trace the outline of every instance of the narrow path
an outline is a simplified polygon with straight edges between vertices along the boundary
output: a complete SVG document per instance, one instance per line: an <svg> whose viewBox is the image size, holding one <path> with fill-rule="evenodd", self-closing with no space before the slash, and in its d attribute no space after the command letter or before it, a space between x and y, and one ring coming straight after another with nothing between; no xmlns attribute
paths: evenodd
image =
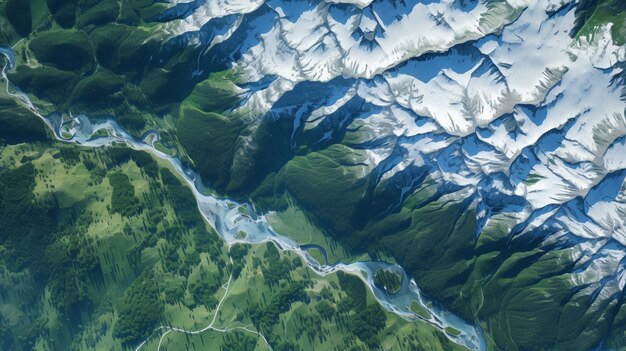
<svg viewBox="0 0 626 351"><path fill-rule="evenodd" d="M211 323L206 327L202 329L193 331L175 327L161 326L155 329L152 334L137 347L134 351L139 351L152 337L155 332L162 330L166 330L160 337L159 342L157 347L157 351L160 351L164 339L169 333L174 332L190 335L197 335L205 332L211 330L218 332L225 333L237 330L242 330L246 332L254 334L258 336L262 339L269 350L273 350L266 338L259 332L248 328L247 326L243 327L223 328L215 327L214 325L216 321L222 305L228 296L230 291L230 286L232 282L232 273L231 273L228 281L223 287L226 291L220 300L217 306ZM231 258L231 264L233 263Z"/></svg>

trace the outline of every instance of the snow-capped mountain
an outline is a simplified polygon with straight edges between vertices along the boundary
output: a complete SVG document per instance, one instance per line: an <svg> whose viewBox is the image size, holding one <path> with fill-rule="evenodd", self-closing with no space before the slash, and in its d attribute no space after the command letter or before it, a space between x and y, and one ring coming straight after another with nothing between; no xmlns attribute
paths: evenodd
<svg viewBox="0 0 626 351"><path fill-rule="evenodd" d="M286 195L303 208L313 221L355 251L383 250L411 272L425 292L484 329L494 349L587 349L626 343L621 330L626 323L626 309L622 308L626 281L626 128L624 88L626 7L619 1L533 0L329 0L325 1L251 0L175 0L151 20L150 34L139 43L148 52L136 79L153 106L172 95L175 102L172 130L196 167L214 189L251 200L263 211L281 210ZM113 60L110 70L121 75L126 67ZM593 16L579 13L591 9Z"/></svg>
<svg viewBox="0 0 626 351"><path fill-rule="evenodd" d="M524 240L531 246L522 251L558 251L564 270L559 273L571 295L591 295L586 308L611 311L622 304L626 248L625 123L621 78L626 47L616 45L611 35L611 24L604 24L583 35L572 33L578 4L573 0L444 1L224 1L175 5L193 8L178 20L163 25L165 33L211 38L202 44L230 58L229 67L238 73L236 92L242 101L228 113L246 121L245 133L239 135L230 170L234 173L250 172L265 144L256 141L257 129L267 119L291 121L291 130L281 136L293 150L304 145L317 153L341 143L341 161L334 160L343 173L367 182L363 197L384 195L387 202L374 214L380 218L400 211L406 199L434 186L435 190L413 209L435 202L468 202L465 209L475 209L474 235L496 230L508 240ZM289 173L290 161L278 160L280 172ZM230 24L226 31L216 24L227 18ZM311 164L308 172L316 172L320 164ZM298 197L298 191L286 184L287 189ZM521 264L532 265L536 259Z"/></svg>

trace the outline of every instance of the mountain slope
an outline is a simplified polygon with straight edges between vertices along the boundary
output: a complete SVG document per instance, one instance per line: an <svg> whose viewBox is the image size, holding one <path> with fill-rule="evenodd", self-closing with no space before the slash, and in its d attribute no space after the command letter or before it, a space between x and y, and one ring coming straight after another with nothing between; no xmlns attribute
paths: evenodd
<svg viewBox="0 0 626 351"><path fill-rule="evenodd" d="M18 65L8 76L13 85L30 94L42 110L112 116L138 135L154 126L172 136L171 148L187 155L209 186L220 192L251 201L263 211L284 210L292 198L316 224L356 253L369 252L393 257L414 276L421 289L485 330L491 349L582 349L624 346L624 293L626 162L624 155L626 124L623 94L626 16L621 1L492 0L390 1L196 1L175 3L136 2L118 8L119 15L93 22L84 8L77 6L75 23L67 26L48 4L53 21L31 9L31 26L14 25L29 12L20 6L5 4L5 17L14 30L4 36L16 46ZM80 65L69 67L63 57L54 57L54 45L69 49ZM50 81L66 88L50 90ZM32 9L44 7L31 0Z"/></svg>

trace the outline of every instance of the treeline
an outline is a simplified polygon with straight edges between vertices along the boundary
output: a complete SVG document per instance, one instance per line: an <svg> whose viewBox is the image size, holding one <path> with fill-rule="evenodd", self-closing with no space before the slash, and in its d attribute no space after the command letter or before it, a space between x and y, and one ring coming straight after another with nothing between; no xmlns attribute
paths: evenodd
<svg viewBox="0 0 626 351"><path fill-rule="evenodd" d="M93 303L89 295L89 285L101 277L100 265L94 244L90 239L84 236L74 235L70 236L62 236L46 248L45 252L49 273L48 286L50 290L52 302L59 310L68 322L79 323L83 313L90 313L93 307Z"/></svg>
<svg viewBox="0 0 626 351"><path fill-rule="evenodd" d="M13 144L28 142L43 141L48 139L48 132L44 122L27 110L23 108L11 99L0 98L0 144L4 143ZM0 60L0 67L6 63L3 57Z"/></svg>
<svg viewBox="0 0 626 351"><path fill-rule="evenodd" d="M236 331L231 331L223 334L222 339L222 345L220 345L220 351L249 350L254 350L257 343L257 339L249 335L242 332Z"/></svg>
<svg viewBox="0 0 626 351"><path fill-rule="evenodd" d="M5 268L12 272L30 272L34 283L33 298L49 287L51 303L58 309L61 318L71 326L79 324L83 314L89 314L92 304L88 294L88 284L99 279L100 267L92 242L82 236L85 227L90 221L90 217L86 212L81 216L76 215L77 211L74 207L61 209L54 193L44 198L37 198L33 192L36 182L37 172L31 162L21 166L0 171L0 246L4 247L2 258ZM33 318L29 327L15 331L11 342L16 350L31 349L34 341L43 327ZM37 309L34 299L26 308L31 312Z"/></svg>
<svg viewBox="0 0 626 351"><path fill-rule="evenodd" d="M624 11L626 11L626 1L620 0L580 0L577 5L575 13L576 17L574 28L572 30L572 35L576 35L591 18L598 9L602 9L608 15L615 16Z"/></svg>
<svg viewBox="0 0 626 351"><path fill-rule="evenodd" d="M11 330L4 330L0 322L0 335L11 334L0 349L30 350L43 335L51 348L65 349L72 340L66 338L81 335L95 318L108 309L117 310L115 321L104 321L102 335L94 332L91 343L105 336L107 328L113 324L115 336L128 347L149 334L161 317L165 303L177 304L182 302L191 308L203 304L209 308L216 306L215 293L223 282L230 268L226 263L222 243L216 233L207 226L198 210L192 194L169 170L161 169L148 153L116 147L87 151L72 147L60 146L55 150L32 146L21 161L27 164L0 169L0 270L6 269L25 278L19 282L31 288L28 295L16 296L16 290L0 291L0 299L17 301L16 306L28 316L28 321L10 321ZM108 193L91 193L95 188L85 188L85 197L72 202L66 195L61 206L57 196L69 190L61 186L54 187L56 171L46 169L38 172L35 166L37 159L49 152L55 159L54 166L64 169L82 171L81 163L90 174L89 187L107 178L112 188L110 212L122 213L123 231L95 239L86 235L93 223L103 221L92 213L89 204L103 202ZM150 185L149 190L140 197L136 194L130 178L120 170L126 162L135 162ZM43 322L43 291L50 291L50 302L64 325L63 330L52 330ZM175 289L160 289L152 273L162 270L177 275L185 283ZM217 274L200 272L200 279L187 283L192 270L200 264L202 251L208 253L211 261L218 269ZM159 256L144 260L143 250L156 247ZM33 193L39 181L45 184L46 192L42 195ZM120 253L116 247L118 240L136 245L127 247ZM117 298L116 291L127 291L123 296ZM193 303L184 300L188 291ZM174 211L165 211L170 204ZM27 328L18 323L29 323Z"/></svg>
<svg viewBox="0 0 626 351"><path fill-rule="evenodd" d="M142 208L138 200L135 196L134 186L130 182L128 176L123 173L118 171L109 175L109 181L112 188L111 203L111 212L120 214L123 216L130 217L136 215L142 211Z"/></svg>
<svg viewBox="0 0 626 351"><path fill-rule="evenodd" d="M322 289L319 294L309 295L306 290L314 285L310 279L294 279L292 272L302 264L296 256L292 261L287 257L283 257L273 243L267 243L262 262L255 263L263 273L264 281L273 293L270 297L263 296L262 302L252 304L246 311L255 327L268 341L274 350L302 350L297 341L306 336L311 344L324 342L330 334L329 325L336 325L344 335L342 339L337 341L337 347L359 347L358 339L370 349L376 349L380 347L379 333L385 328L387 317L379 304L375 302L367 304L367 290L363 282L357 277L338 271L339 287L333 282L334 288L345 293L345 297L336 299L328 287ZM299 302L313 307L312 313L300 313L292 315L295 330L293 336L288 336L276 330L285 330L284 321L281 321L281 316L292 308L292 305ZM243 248L234 246L230 255L234 258L241 258L246 254Z"/></svg>
<svg viewBox="0 0 626 351"><path fill-rule="evenodd" d="M154 277L149 273L146 272L136 279L125 292L123 302L117 307L119 315L113 331L114 336L120 339L123 345L128 345L136 343L148 337L161 318L163 311L163 305L159 297L159 289Z"/></svg>
<svg viewBox="0 0 626 351"><path fill-rule="evenodd" d="M377 271L374 276L374 282L376 286L384 291L389 294L396 294L400 290L402 282L399 274L394 271L386 269L382 269L384 270Z"/></svg>

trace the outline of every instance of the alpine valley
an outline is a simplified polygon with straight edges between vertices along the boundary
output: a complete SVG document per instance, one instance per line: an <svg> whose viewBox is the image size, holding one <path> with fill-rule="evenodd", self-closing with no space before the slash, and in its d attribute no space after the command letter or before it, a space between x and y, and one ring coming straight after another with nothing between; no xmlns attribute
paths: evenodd
<svg viewBox="0 0 626 351"><path fill-rule="evenodd" d="M626 0L0 0L0 308L0 350L626 350Z"/></svg>

